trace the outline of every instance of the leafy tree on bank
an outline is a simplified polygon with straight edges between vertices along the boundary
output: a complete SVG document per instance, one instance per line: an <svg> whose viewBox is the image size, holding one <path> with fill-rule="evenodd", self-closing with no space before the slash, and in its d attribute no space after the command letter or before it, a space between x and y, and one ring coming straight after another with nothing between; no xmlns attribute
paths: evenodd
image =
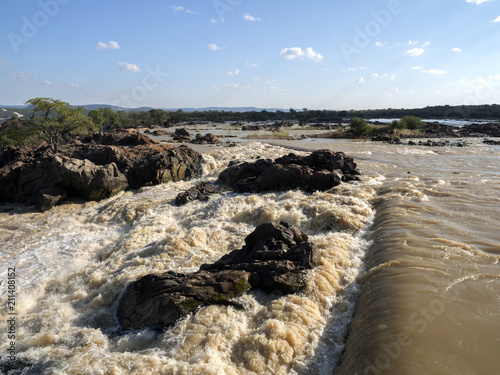
<svg viewBox="0 0 500 375"><path fill-rule="evenodd" d="M32 106L32 113L27 116L27 122L28 126L50 145L53 153L58 153L59 145L64 141L68 141L76 137L85 135L92 131L98 130L92 120L84 115L82 107L76 108L72 108L68 103L58 100L50 98L35 98L27 101L26 104Z"/></svg>
<svg viewBox="0 0 500 375"><path fill-rule="evenodd" d="M121 123L120 121L119 114L109 108L100 108L93 110L89 111L88 116L96 126L101 133L106 129L119 128Z"/></svg>
<svg viewBox="0 0 500 375"><path fill-rule="evenodd" d="M366 120L356 118L351 122L350 126L350 130L357 135L365 135L370 133L371 129L371 128Z"/></svg>
<svg viewBox="0 0 500 375"><path fill-rule="evenodd" d="M418 117L414 116L404 116L400 121L403 125L403 127L412 130L417 130L422 128L423 124L422 120Z"/></svg>
<svg viewBox="0 0 500 375"><path fill-rule="evenodd" d="M35 130L31 127L23 120L16 116L13 116L1 125L0 134L0 145L6 147L21 147L25 146L30 147L34 147L38 146L43 142Z"/></svg>

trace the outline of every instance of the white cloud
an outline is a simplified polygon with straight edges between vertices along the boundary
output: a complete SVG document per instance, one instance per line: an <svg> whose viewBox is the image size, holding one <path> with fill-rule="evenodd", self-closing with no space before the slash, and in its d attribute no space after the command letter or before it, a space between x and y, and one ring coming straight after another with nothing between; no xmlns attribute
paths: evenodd
<svg viewBox="0 0 500 375"><path fill-rule="evenodd" d="M288 60L291 60L299 58L303 60L306 58L311 60L315 62L320 62L324 57L320 54L316 52L310 47L309 47L304 50L300 47L294 47L290 48L286 48L281 51L280 54L281 57Z"/></svg>
<svg viewBox="0 0 500 375"><path fill-rule="evenodd" d="M208 48L212 51L217 51L221 49L222 48L218 47L215 43L210 43L209 45L208 43Z"/></svg>
<svg viewBox="0 0 500 375"><path fill-rule="evenodd" d="M255 22L256 21L261 22L261 19L257 17L257 18L253 16L248 13L247 13L242 17L247 21Z"/></svg>
<svg viewBox="0 0 500 375"><path fill-rule="evenodd" d="M479 5L488 1L490 0L466 0L467 3L473 3Z"/></svg>
<svg viewBox="0 0 500 375"><path fill-rule="evenodd" d="M233 89L241 87L238 85L240 84L234 83L227 83L229 84L224 84L224 87L227 88L233 88Z"/></svg>
<svg viewBox="0 0 500 375"><path fill-rule="evenodd" d="M132 72L139 72L140 70L140 69L137 65L129 63L123 62L118 62L118 67L122 70Z"/></svg>
<svg viewBox="0 0 500 375"><path fill-rule="evenodd" d="M367 67L360 67L361 70L366 70L369 68Z"/></svg>
<svg viewBox="0 0 500 375"><path fill-rule="evenodd" d="M453 52L462 52L462 49L457 47L455 47L450 50Z"/></svg>
<svg viewBox="0 0 500 375"><path fill-rule="evenodd" d="M369 76L372 78L379 78L379 74L377 73L373 73Z"/></svg>
<svg viewBox="0 0 500 375"><path fill-rule="evenodd" d="M490 76L489 79L491 81L496 82L500 82L500 75L492 75L494 76Z"/></svg>
<svg viewBox="0 0 500 375"><path fill-rule="evenodd" d="M411 56L413 57L422 55L425 51L423 48L420 48L416 47L416 48L409 50L408 50L403 54L407 56Z"/></svg>
<svg viewBox="0 0 500 375"><path fill-rule="evenodd" d="M120 48L119 44L115 41L110 41L106 43L102 42L98 42L96 49L101 50L105 50L110 49L115 50Z"/></svg>
<svg viewBox="0 0 500 375"><path fill-rule="evenodd" d="M216 24L217 22L218 21L213 18L212 18L208 21L211 23Z"/></svg>
<svg viewBox="0 0 500 375"><path fill-rule="evenodd" d="M352 72L356 71L356 68L346 68L348 69L343 69L342 72Z"/></svg>
<svg viewBox="0 0 500 375"><path fill-rule="evenodd" d="M240 70L238 69L234 69L236 70L228 71L227 75L230 76L235 76L239 74L240 72Z"/></svg>
<svg viewBox="0 0 500 375"><path fill-rule="evenodd" d="M197 12L189 9L185 9L183 6L173 5L170 7L172 8L174 12L179 12L184 11L188 14L200 14L200 12Z"/></svg>
<svg viewBox="0 0 500 375"><path fill-rule="evenodd" d="M247 66L252 67L250 68L255 68L259 65L256 63L250 63L247 59L245 62Z"/></svg>
<svg viewBox="0 0 500 375"><path fill-rule="evenodd" d="M392 81L396 80L396 75L394 74L392 74L389 79Z"/></svg>
<svg viewBox="0 0 500 375"><path fill-rule="evenodd" d="M446 72L442 70L434 69L430 69L428 70L422 70L423 73L435 75L442 75L446 74Z"/></svg>
<svg viewBox="0 0 500 375"><path fill-rule="evenodd" d="M494 23L499 23L500 21L500 16L495 19L496 20L490 21Z"/></svg>
<svg viewBox="0 0 500 375"><path fill-rule="evenodd" d="M363 77L361 77L357 79L356 78L355 83L360 84L364 84L366 82Z"/></svg>
<svg viewBox="0 0 500 375"><path fill-rule="evenodd" d="M415 66L410 69L417 70L422 70L425 68L422 66Z"/></svg>
<svg viewBox="0 0 500 375"><path fill-rule="evenodd" d="M388 44L387 43L383 42L376 42L376 47L384 47Z"/></svg>

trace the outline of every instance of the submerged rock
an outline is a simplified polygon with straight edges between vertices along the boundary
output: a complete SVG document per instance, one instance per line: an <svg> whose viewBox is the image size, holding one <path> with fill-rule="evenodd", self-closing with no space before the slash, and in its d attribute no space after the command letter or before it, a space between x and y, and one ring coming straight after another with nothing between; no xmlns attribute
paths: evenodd
<svg viewBox="0 0 500 375"><path fill-rule="evenodd" d="M196 200L204 201L208 201L209 195L221 192L221 189L213 185L203 182L191 188L184 192L178 194L175 200L176 205L179 206L187 204L189 202Z"/></svg>
<svg viewBox="0 0 500 375"><path fill-rule="evenodd" d="M161 275L148 275L129 285L119 303L117 314L120 325L125 329L138 329L142 327L156 328L173 325L176 321L203 306L213 304L232 304L231 299L237 297L250 290L257 289L276 293L287 294L296 292L305 286L305 271L320 264L320 256L313 244L308 242L308 236L296 227L282 222L259 225L245 240L245 244L242 249L232 251L214 263L202 265L198 271L190 274L183 274L169 271Z"/></svg>

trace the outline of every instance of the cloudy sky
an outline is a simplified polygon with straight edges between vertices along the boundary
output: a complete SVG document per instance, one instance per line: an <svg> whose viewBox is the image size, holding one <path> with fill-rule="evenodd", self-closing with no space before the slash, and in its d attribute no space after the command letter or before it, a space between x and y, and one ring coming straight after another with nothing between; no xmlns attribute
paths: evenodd
<svg viewBox="0 0 500 375"><path fill-rule="evenodd" d="M6 2L0 15L0 104L15 105L40 96L56 98L75 104L112 104L128 107L150 106L159 108L225 106L252 106L268 108L352 109L379 108L414 108L432 105L490 104L500 102L500 0L359 0L349 1L327 0L146 0L141 2L134 0L27 0Z"/></svg>

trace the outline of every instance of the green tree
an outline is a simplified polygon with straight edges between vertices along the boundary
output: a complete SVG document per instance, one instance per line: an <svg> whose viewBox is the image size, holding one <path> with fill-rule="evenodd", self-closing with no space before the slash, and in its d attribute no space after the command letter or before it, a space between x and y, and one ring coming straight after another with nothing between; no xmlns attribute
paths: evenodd
<svg viewBox="0 0 500 375"><path fill-rule="evenodd" d="M39 146L42 142L35 129L26 122L16 116L13 116L1 125L0 138L0 145L8 147L24 147L22 146L34 147Z"/></svg>
<svg viewBox="0 0 500 375"><path fill-rule="evenodd" d="M116 128L120 126L120 119L118 113L114 111L109 108L101 108L89 111L88 116L96 126L102 132L107 128Z"/></svg>
<svg viewBox="0 0 500 375"><path fill-rule="evenodd" d="M354 133L358 135L364 135L368 134L371 130L371 128L368 124L366 120L356 118L351 122L350 126L350 130Z"/></svg>
<svg viewBox="0 0 500 375"><path fill-rule="evenodd" d="M26 104L32 106L32 113L27 116L28 125L37 132L43 140L50 144L53 153L57 153L60 145L62 141L72 139L78 136L86 135L97 128L90 118L83 115L84 107L73 108L67 103L62 101L50 98L35 98L27 101Z"/></svg>
<svg viewBox="0 0 500 375"><path fill-rule="evenodd" d="M165 124L169 119L170 117L169 113L163 110L159 109L154 109L149 111L152 124L155 125L161 126Z"/></svg>
<svg viewBox="0 0 500 375"><path fill-rule="evenodd" d="M403 123L405 128L407 128L411 130L417 130L421 128L422 128L423 124L422 120L418 117L414 116L406 116L401 119L401 123Z"/></svg>

